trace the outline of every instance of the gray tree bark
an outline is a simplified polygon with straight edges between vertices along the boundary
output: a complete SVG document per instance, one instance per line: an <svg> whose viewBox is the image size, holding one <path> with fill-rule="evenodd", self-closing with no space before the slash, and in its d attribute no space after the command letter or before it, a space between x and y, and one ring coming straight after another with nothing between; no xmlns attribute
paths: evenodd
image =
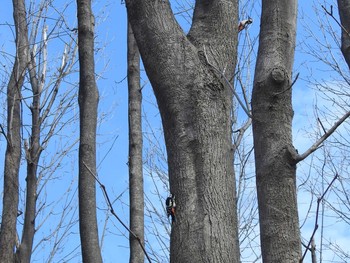
<svg viewBox="0 0 350 263"><path fill-rule="evenodd" d="M99 243L98 230L96 212L96 184L95 179L91 172L96 176L96 141L97 111L99 96L95 78L94 51L94 17L91 8L91 0L77 0L78 30L79 63L80 69L80 77L78 101L80 110L80 133L79 156L79 222L83 263L98 263L102 261Z"/></svg>
<svg viewBox="0 0 350 263"><path fill-rule="evenodd" d="M350 2L346 0L338 0L338 8L339 12L340 20L342 26L341 31L342 29L341 38L341 50L349 68L350 70Z"/></svg>
<svg viewBox="0 0 350 263"><path fill-rule="evenodd" d="M232 104L232 90L225 83L223 76L232 80L236 59L237 31L237 0L223 1L196 1L192 25L189 34L186 36L176 21L172 12L168 1L143 0L145 1L126 0L128 14L147 74L153 87L161 114L167 148L170 189L176 196L177 203L176 222L172 227L170 246L170 262L239 262L239 255L237 223L235 181L233 166L230 111Z"/></svg>
<svg viewBox="0 0 350 263"><path fill-rule="evenodd" d="M142 163L142 149L143 145L142 134L142 121L141 112L142 94L140 84L140 57L138 49L130 24L128 24L127 42L128 50L127 58L128 64L128 104L129 132L129 192L130 214L130 229L139 239L135 238L132 234L129 235L130 249L130 263L143 263L145 257L144 252L139 242L144 245L144 197Z"/></svg>
<svg viewBox="0 0 350 263"><path fill-rule="evenodd" d="M27 50L28 50L27 28L25 4L23 0L13 0L13 15L15 24L16 42L16 53L15 60L10 79L7 88L7 134L5 135L7 142L7 146L5 155L4 174L4 188L2 218L0 234L0 263L10 263L14 262L14 253L16 249L16 228L18 208L18 204L19 182L18 178L21 154L21 138L20 134L21 122L21 111L20 107L21 93L25 72L27 68L28 58Z"/></svg>
<svg viewBox="0 0 350 263"><path fill-rule="evenodd" d="M292 68L294 60L294 56L296 29L297 0L285 0L277 1L263 0L262 5L261 25L258 55L255 74L252 98L253 130L255 156L256 178L259 212L260 236L263 262L285 262L299 262L301 255L301 246L296 193L296 159L297 154L292 144L292 124L293 112L291 99L292 95Z"/></svg>

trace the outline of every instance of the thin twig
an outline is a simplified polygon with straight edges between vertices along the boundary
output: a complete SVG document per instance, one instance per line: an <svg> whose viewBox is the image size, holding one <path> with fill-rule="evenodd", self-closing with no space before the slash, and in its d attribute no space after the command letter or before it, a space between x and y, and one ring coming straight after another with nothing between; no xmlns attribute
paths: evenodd
<svg viewBox="0 0 350 263"><path fill-rule="evenodd" d="M321 121L319 117L317 119L319 123L320 124L323 131L325 134L327 132Z"/></svg>
<svg viewBox="0 0 350 263"><path fill-rule="evenodd" d="M9 140L2 125L0 124L1 133L3 134L6 140L9 145L12 145Z"/></svg>
<svg viewBox="0 0 350 263"><path fill-rule="evenodd" d="M105 159L111 151L113 148L115 143L119 136L118 134L117 137L116 135L110 147L100 162L97 167L97 169L99 168Z"/></svg>
<svg viewBox="0 0 350 263"><path fill-rule="evenodd" d="M209 62L209 59L206 52L205 46L203 46L203 49L206 61L208 64L210 66L216 71L219 73L231 90L233 94L236 98L238 102L242 108L249 118L252 118L252 116L249 111L243 103L236 92L235 91L233 87L222 72Z"/></svg>
<svg viewBox="0 0 350 263"><path fill-rule="evenodd" d="M291 89L296 82L299 76L299 73L297 73L297 74L290 86L286 89L280 92L273 94L276 96L281 94Z"/></svg>
<svg viewBox="0 0 350 263"><path fill-rule="evenodd" d="M318 224L319 210L320 204L321 202L324 198L326 194L334 182L339 176L340 175L336 174L322 195L322 196L317 199L316 217L315 222L314 229L311 236L307 246L302 257L299 262L302 263L309 249L311 252L310 244L311 246L312 241L314 238L314 236L318 228Z"/></svg>
<svg viewBox="0 0 350 263"><path fill-rule="evenodd" d="M330 7L330 11L328 11L322 4L321 6L328 15L333 18L338 25L343 29L341 30L345 30L344 31L350 38L350 34L342 24L334 17L333 12L333 8L332 4Z"/></svg>
<svg viewBox="0 0 350 263"><path fill-rule="evenodd" d="M105 187L98 178L87 165L86 165L84 161L83 164L89 172L94 178L101 188L103 192L103 194L108 206L111 213L122 225L139 243L144 253L147 258L149 263L151 263L151 260L148 254L145 249L144 245L142 243L140 238L123 222L118 216L115 212L113 208L112 202L111 202Z"/></svg>

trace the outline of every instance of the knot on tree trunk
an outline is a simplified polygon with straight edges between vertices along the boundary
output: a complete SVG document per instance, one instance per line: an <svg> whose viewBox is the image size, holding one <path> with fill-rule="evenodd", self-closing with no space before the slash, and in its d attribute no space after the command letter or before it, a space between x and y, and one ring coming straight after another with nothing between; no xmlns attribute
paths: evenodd
<svg viewBox="0 0 350 263"><path fill-rule="evenodd" d="M296 148L292 145L289 145L284 148L284 149L287 162L291 165L294 166L297 164L298 152Z"/></svg>
<svg viewBox="0 0 350 263"><path fill-rule="evenodd" d="M281 84L282 83L286 80L287 76L287 74L284 68L280 67L276 67L272 69L271 73L271 77L273 81L277 84Z"/></svg>

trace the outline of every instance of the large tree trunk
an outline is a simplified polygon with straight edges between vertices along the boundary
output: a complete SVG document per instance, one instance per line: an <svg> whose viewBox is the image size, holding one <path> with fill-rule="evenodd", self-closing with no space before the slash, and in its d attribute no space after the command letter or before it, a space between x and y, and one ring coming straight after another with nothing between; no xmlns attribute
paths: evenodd
<svg viewBox="0 0 350 263"><path fill-rule="evenodd" d="M350 2L347 0L338 0L338 6L341 24L342 26L341 31L342 29L341 38L341 50L349 68L350 70Z"/></svg>
<svg viewBox="0 0 350 263"><path fill-rule="evenodd" d="M25 72L27 67L28 57L27 50L28 52L27 26L25 5L23 0L13 0L14 19L16 34L16 53L15 60L7 90L7 132L6 136L7 142L7 146L5 156L3 205L0 238L0 262L5 263L10 263L14 262L14 253L16 245L16 228L18 208L19 181L18 178L21 154L21 138L20 134L21 122L21 112L20 107L21 93Z"/></svg>
<svg viewBox="0 0 350 263"><path fill-rule="evenodd" d="M223 77L232 78L236 60L237 28L237 1L196 1L193 22L189 35L185 35L175 20L168 1L159 1L149 0L141 1L127 0L129 20L133 29L146 71L155 93L161 114L165 135L168 158L170 185L171 192L175 194L177 202L176 221L172 226L170 262L239 262L235 183L231 134L230 112L232 104L232 91L224 82Z"/></svg>
<svg viewBox="0 0 350 263"><path fill-rule="evenodd" d="M94 51L94 17L92 13L90 0L77 0L78 30L79 63L80 67L79 99L80 117L80 134L79 157L79 222L83 263L97 263L102 262L101 252L100 252L96 211L96 184L94 176L96 173L96 138L97 116L97 111L99 96L95 80Z"/></svg>
<svg viewBox="0 0 350 263"><path fill-rule="evenodd" d="M261 26L258 56L256 67L252 100L253 126L257 190L259 210L262 256L264 262L299 262L301 255L301 242L297 207L296 184L296 163L294 159L296 152L292 144L292 122L293 112L291 99L292 95L291 84L292 67L294 60L296 26L297 0L284 0L278 1L264 0L262 5Z"/></svg>
<svg viewBox="0 0 350 263"><path fill-rule="evenodd" d="M131 234L129 235L130 245L130 263L143 263L145 255L140 244L144 245L144 197L142 163L142 124L141 112L142 94L140 84L140 58L138 48L130 25L128 22L128 33L127 37L128 47L128 92L129 96L128 100L129 134L129 189L130 211L130 229L139 239L135 238L135 236Z"/></svg>

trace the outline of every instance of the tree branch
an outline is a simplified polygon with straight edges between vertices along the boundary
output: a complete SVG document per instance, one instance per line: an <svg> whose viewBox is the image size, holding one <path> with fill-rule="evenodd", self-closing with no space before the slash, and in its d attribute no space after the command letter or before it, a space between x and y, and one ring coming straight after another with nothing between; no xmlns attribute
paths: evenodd
<svg viewBox="0 0 350 263"><path fill-rule="evenodd" d="M330 11L328 11L322 4L321 6L328 15L333 18L336 23L343 29L341 30L345 30L344 31L350 38L350 34L346 28L334 17L333 12L333 7L331 4L330 8Z"/></svg>
<svg viewBox="0 0 350 263"><path fill-rule="evenodd" d="M322 7L329 16L338 24L341 29L341 50L345 60L349 68L350 68L350 32L349 34L350 29L349 24L350 14L349 10L350 6L349 1L345 0L337 0L338 6L340 21L333 15L333 7L331 4L329 12L323 5Z"/></svg>
<svg viewBox="0 0 350 263"><path fill-rule="evenodd" d="M325 132L323 136L317 141L306 151L302 154L297 156L295 160L296 164L297 163L303 160L309 156L312 153L317 150L320 146L329 136L333 134L338 127L350 116L350 111L349 111L341 117L329 130Z"/></svg>
<svg viewBox="0 0 350 263"><path fill-rule="evenodd" d="M105 185L103 185L96 175L93 172L86 164L83 160L83 164L88 171L99 185L102 190L103 194L108 206L111 213L122 225L139 243L144 253L147 258L149 263L151 263L151 260L148 254L145 249L145 248L140 239L135 233L131 231L128 227L118 216L115 212L113 206L106 189Z"/></svg>
<svg viewBox="0 0 350 263"><path fill-rule="evenodd" d="M281 94L291 89L296 82L299 76L299 73L297 73L296 77L295 77L290 86L286 89L280 92L273 94L276 96Z"/></svg>
<svg viewBox="0 0 350 263"><path fill-rule="evenodd" d="M252 118L252 116L250 112L239 97L234 88L227 78L225 77L224 72L221 71L212 64L211 64L207 55L205 46L203 46L203 50L207 64L217 72L219 73L222 78L223 78L225 82L231 90L233 94L236 98L238 102L242 108L249 118ZM248 106L249 108L249 105Z"/></svg>
<svg viewBox="0 0 350 263"><path fill-rule="evenodd" d="M302 263L306 255L308 250L312 251L312 248L310 248L314 238L314 236L318 228L318 223L319 209L321 201L323 200L326 194L334 182L339 176L340 175L336 174L322 195L322 196L317 199L316 217L315 222L314 229L307 246L302 257L299 262Z"/></svg>
<svg viewBox="0 0 350 263"><path fill-rule="evenodd" d="M6 140L9 145L12 145L8 138L4 129L2 125L0 124L1 133L3 134Z"/></svg>

